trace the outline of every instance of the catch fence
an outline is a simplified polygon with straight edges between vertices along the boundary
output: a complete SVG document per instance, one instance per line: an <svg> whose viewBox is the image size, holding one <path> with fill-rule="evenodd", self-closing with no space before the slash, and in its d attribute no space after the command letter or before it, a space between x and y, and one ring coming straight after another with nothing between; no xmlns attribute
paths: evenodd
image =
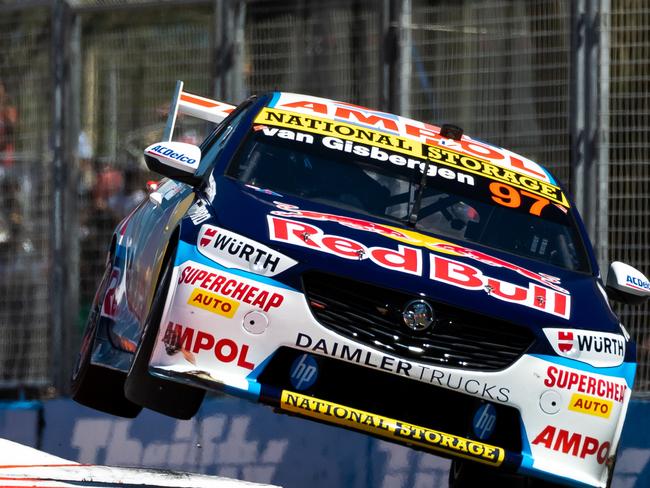
<svg viewBox="0 0 650 488"><path fill-rule="evenodd" d="M437 124L447 122L462 126L468 134L514 150L549 167L574 195L597 248L603 274L610 260L623 260L650 275L650 180L649 93L650 87L650 8L641 0L560 1L490 0L302 0L298 2L215 0L0 0L0 78L7 94L0 97L0 181L3 191L0 224L0 391L64 392L87 312L99 279L113 226L144 194L144 182L153 176L144 168L141 149L161 136L170 95L176 79L184 80L188 91L238 103L250 94L276 89L308 93L399 113ZM623 322L639 341L638 393L650 393L650 324L647 307L615 306ZM210 127L180 120L179 136L187 141L199 141Z"/></svg>

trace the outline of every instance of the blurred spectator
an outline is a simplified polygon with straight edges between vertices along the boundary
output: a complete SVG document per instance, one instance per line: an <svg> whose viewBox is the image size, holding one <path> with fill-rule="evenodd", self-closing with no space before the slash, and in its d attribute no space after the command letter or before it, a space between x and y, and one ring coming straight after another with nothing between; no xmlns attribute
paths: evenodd
<svg viewBox="0 0 650 488"><path fill-rule="evenodd" d="M19 182L12 175L3 174L0 180L0 200L1 204L0 219L0 259L4 260L15 259L17 254L20 241L22 218L20 195L21 192Z"/></svg>
<svg viewBox="0 0 650 488"><path fill-rule="evenodd" d="M112 211L110 203L121 196L124 188L124 178L121 171L113 166L95 161L94 165L94 183L87 195L90 199L84 207L86 211L82 214L81 223L81 267L84 271L82 275L88 279L89 283L82 283L81 292L81 299L82 307L91 302L99 280L104 270L106 254L109 247L111 233L122 217Z"/></svg>
<svg viewBox="0 0 650 488"><path fill-rule="evenodd" d="M82 280L87 279L89 283L82 283L81 291L82 315L85 313L94 295L98 281L104 270L106 254L110 243L110 237L117 224L138 204L146 197L144 180L141 172L136 168L130 168L124 171L109 164L95 162L87 173L93 177L80 182L80 193L83 198L88 196L89 200L84 206L85 210L81 218L82 225L81 264L84 271ZM84 183L92 182L92 188L83 191Z"/></svg>
<svg viewBox="0 0 650 488"><path fill-rule="evenodd" d="M79 184L78 189L79 195L86 203L90 195L95 184L96 172L93 163L93 150L91 142L86 132L82 130L79 135L77 148L79 160Z"/></svg>
<svg viewBox="0 0 650 488"><path fill-rule="evenodd" d="M15 143L15 133L17 118L17 111L16 107L12 105L6 92L4 81L0 78L0 165L5 167L12 165L14 161Z"/></svg>
<svg viewBox="0 0 650 488"><path fill-rule="evenodd" d="M145 188L145 182L142 173L136 168L127 168L124 172L124 191L118 196L109 201L109 205L114 214L121 219L130 213L147 195Z"/></svg>
<svg viewBox="0 0 650 488"><path fill-rule="evenodd" d="M92 191L93 204L96 211L112 212L115 206L115 202L119 200L124 191L124 177L121 170L117 168L102 164L96 176L95 184ZM120 215L113 215L113 218L119 219L116 222L120 219Z"/></svg>

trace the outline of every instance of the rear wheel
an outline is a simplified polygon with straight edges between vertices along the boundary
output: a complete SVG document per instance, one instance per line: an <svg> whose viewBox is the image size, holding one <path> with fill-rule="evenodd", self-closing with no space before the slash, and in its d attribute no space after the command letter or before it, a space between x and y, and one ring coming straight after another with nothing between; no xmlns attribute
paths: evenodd
<svg viewBox="0 0 650 488"><path fill-rule="evenodd" d="M113 264L109 263L102 281L101 290L91 308L87 322L78 358L72 374L71 383L72 398L77 402L91 408L122 417L135 418L143 408L128 400L124 394L124 385L126 377L126 373L92 364L91 359L98 328L101 319L100 310L101 304L104 297Z"/></svg>
<svg viewBox="0 0 650 488"><path fill-rule="evenodd" d="M148 370L149 360L153 351L161 320L166 298L170 285L173 268L173 252L164 264L149 315L145 323L143 333L125 383L124 390L127 398L141 406L178 419L191 419L197 412L205 395L205 390L200 389L152 376Z"/></svg>

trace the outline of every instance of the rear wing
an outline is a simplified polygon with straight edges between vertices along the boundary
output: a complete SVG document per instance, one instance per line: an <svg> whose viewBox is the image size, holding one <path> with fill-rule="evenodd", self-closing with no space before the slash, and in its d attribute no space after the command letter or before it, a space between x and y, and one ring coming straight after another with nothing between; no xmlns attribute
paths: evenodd
<svg viewBox="0 0 650 488"><path fill-rule="evenodd" d="M206 98L183 91L184 82L178 80L176 85L163 136L163 141L171 141L177 117L179 113L195 117L209 122L218 123L227 117L235 108L235 106L222 102Z"/></svg>

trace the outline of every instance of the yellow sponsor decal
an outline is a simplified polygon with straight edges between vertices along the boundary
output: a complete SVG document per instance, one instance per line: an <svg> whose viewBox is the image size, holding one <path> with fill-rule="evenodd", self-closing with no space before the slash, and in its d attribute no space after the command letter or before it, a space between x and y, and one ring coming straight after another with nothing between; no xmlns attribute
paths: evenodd
<svg viewBox="0 0 650 488"><path fill-rule="evenodd" d="M522 174L512 170L475 157L470 157L442 147L423 145L424 156L431 162L446 165L467 172L483 176L493 180L507 183L514 187L534 193L562 206L569 207L568 200L559 187L533 177Z"/></svg>
<svg viewBox="0 0 650 488"><path fill-rule="evenodd" d="M368 128L333 120L278 109L264 108L256 117L255 124L265 124L313 133L325 136L334 137L362 144L366 144L406 155L417 159L400 162L400 164L407 164L412 167L418 166L427 160L431 163L438 164L506 183L514 187L534 193L562 206L569 207L568 200L558 186L476 157L471 157L440 146L432 146L407 138L385 133Z"/></svg>
<svg viewBox="0 0 650 488"><path fill-rule="evenodd" d="M229 318L233 317L240 303L222 296L199 289L195 287L189 298L187 303L189 304L203 309Z"/></svg>
<svg viewBox="0 0 650 488"><path fill-rule="evenodd" d="M577 412L584 413L605 418L609 418L613 407L613 401L602 399L591 396L574 393L569 404L569 410Z"/></svg>
<svg viewBox="0 0 650 488"><path fill-rule="evenodd" d="M293 129L299 129L304 131L321 135L337 137L363 144L369 144L413 156L419 156L421 143L404 137L388 134L368 128L323 118L305 115L279 109L264 108L257 116L255 120L255 124L266 124Z"/></svg>
<svg viewBox="0 0 650 488"><path fill-rule="evenodd" d="M457 246L450 242L430 236L406 229L386 225L384 226L394 231L390 234L382 234L388 237L404 243L423 247L445 254L457 256L462 256L462 254L454 250Z"/></svg>
<svg viewBox="0 0 650 488"><path fill-rule="evenodd" d="M458 436L437 431L345 406L293 392L283 390L281 397L281 409L327 422L361 430L393 440L409 443L429 450L443 452L494 466L501 465L505 457L505 451L501 448Z"/></svg>

